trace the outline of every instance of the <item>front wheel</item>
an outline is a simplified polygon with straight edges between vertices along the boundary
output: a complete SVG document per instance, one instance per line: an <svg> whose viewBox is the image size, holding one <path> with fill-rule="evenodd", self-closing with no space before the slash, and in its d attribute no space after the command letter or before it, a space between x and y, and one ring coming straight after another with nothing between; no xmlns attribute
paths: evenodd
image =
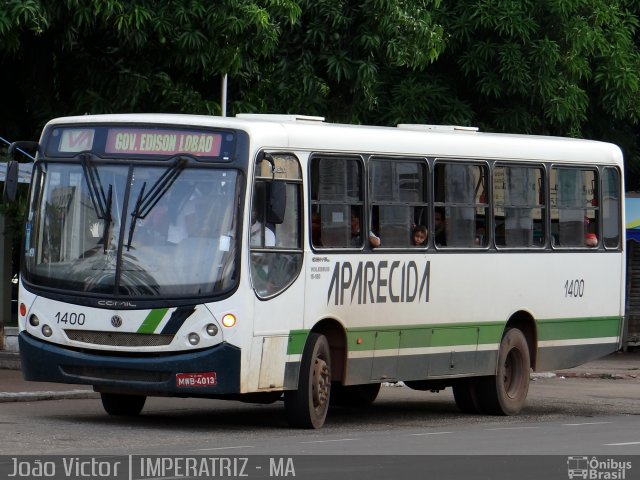
<svg viewBox="0 0 640 480"><path fill-rule="evenodd" d="M146 396L138 395L115 394L109 393L101 393L101 398L104 409L109 415L120 416L137 416L143 408L146 400Z"/></svg>
<svg viewBox="0 0 640 480"><path fill-rule="evenodd" d="M526 339L522 331L516 328L507 330L501 341L498 357L497 371L495 376L483 378L479 384L479 395L478 399L481 412L489 414L502 415L516 415L524 405L528 391L530 375L530 354Z"/></svg>
<svg viewBox="0 0 640 480"><path fill-rule="evenodd" d="M317 333L310 333L304 348L300 370L298 386L297 390L285 391L285 407L288 421L291 426L303 428L321 428L325 421L329 405L331 386L330 351L329 344L325 336Z"/></svg>

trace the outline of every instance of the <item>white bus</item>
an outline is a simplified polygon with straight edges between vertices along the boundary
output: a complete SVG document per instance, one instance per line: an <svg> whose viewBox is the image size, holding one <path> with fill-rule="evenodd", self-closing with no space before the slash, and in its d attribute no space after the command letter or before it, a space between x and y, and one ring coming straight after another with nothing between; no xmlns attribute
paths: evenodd
<svg viewBox="0 0 640 480"><path fill-rule="evenodd" d="M374 401L383 382L400 382L419 390L453 389L456 404L462 411L509 415L518 413L526 401L530 372L574 366L618 350L624 309L623 162L620 150L612 144L574 139L481 133L476 128L416 125L381 127L328 124L320 117L285 115L239 115L234 118L181 115L126 114L67 117L48 122L38 143L25 229L19 305L19 345L25 379L93 385L109 415L138 415L148 396L186 396L272 402L283 396L287 420L294 426L317 429L324 424L329 404L367 405Z"/></svg>

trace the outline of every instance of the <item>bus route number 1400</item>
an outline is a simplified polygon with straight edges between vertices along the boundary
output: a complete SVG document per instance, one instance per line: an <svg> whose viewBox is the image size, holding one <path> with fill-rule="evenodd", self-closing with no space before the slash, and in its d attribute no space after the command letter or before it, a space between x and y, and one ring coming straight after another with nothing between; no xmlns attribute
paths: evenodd
<svg viewBox="0 0 640 480"><path fill-rule="evenodd" d="M566 280L564 287L565 293L565 297L572 297L574 298L583 297L584 293L584 283L585 285L584 279L576 279L572 280Z"/></svg>
<svg viewBox="0 0 640 480"><path fill-rule="evenodd" d="M81 313L73 313L64 312L66 313L58 312L55 315L58 324L62 323L72 325L78 325L82 326L85 322L85 314Z"/></svg>

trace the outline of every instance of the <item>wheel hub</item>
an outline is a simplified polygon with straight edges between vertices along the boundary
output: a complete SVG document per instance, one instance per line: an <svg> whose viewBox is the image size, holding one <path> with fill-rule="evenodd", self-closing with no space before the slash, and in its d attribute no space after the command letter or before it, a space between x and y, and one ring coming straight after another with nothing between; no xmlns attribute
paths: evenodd
<svg viewBox="0 0 640 480"><path fill-rule="evenodd" d="M313 372L312 393L313 404L315 408L322 407L328 401L330 386L329 377L330 379L330 372L327 364L323 359L319 358L315 360Z"/></svg>

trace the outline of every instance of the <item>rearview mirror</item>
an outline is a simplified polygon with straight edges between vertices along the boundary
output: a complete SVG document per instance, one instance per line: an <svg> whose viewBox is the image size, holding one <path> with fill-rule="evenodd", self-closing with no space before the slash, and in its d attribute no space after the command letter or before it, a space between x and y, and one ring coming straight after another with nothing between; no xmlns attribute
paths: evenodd
<svg viewBox="0 0 640 480"><path fill-rule="evenodd" d="M3 202L14 202L17 194L18 185L19 164L16 160L11 160L7 162L3 193Z"/></svg>
<svg viewBox="0 0 640 480"><path fill-rule="evenodd" d="M267 223L280 224L284 222L286 206L286 182L278 179L273 179L269 184L269 201L267 213Z"/></svg>

